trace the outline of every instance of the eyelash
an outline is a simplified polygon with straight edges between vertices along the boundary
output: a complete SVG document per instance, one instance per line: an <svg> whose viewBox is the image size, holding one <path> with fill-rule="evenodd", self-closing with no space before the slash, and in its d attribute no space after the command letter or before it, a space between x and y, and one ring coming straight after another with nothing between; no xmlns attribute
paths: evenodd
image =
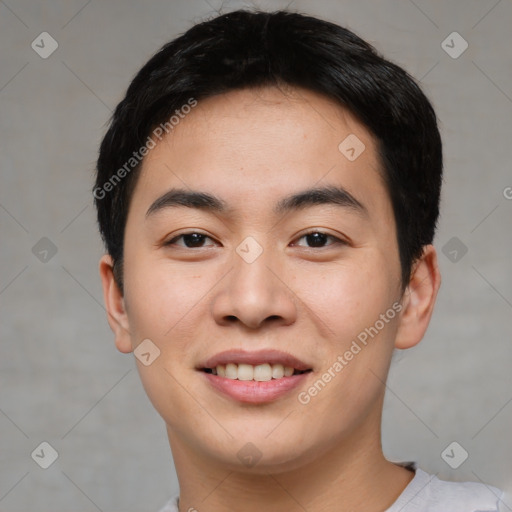
<svg viewBox="0 0 512 512"><path fill-rule="evenodd" d="M323 235L334 242L321 247L319 248L329 247L333 245L348 245L347 242L335 236L320 230L316 229L317 230L312 230L305 233L300 236L295 240L300 240L306 237L314 234L318 234ZM182 233L174 237L170 240L164 243L164 246L171 246L175 245L177 240L181 239L186 236L196 234L211 240L213 240L211 237L205 234L198 231L191 231L189 232ZM194 249L191 247L187 247L184 245L178 245L185 249ZM305 246L300 246L310 249L315 249L315 247ZM292 244L295 246L298 246L297 242ZM205 247L199 247L200 250Z"/></svg>

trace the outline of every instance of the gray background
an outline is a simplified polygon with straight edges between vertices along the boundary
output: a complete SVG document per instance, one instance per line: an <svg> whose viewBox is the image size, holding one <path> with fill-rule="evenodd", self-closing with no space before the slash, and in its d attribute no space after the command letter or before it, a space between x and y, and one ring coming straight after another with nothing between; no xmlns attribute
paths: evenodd
<svg viewBox="0 0 512 512"><path fill-rule="evenodd" d="M227 11L247 4L269 9L283 7L291 2L147 1L52 0L44 2L0 0L0 199L1 249L0 299L1 329L0 388L0 511L156 511L178 488L163 422L147 400L138 378L133 356L117 353L106 319L96 265L103 250L96 230L91 192L96 152L110 114L137 70L162 44L219 9ZM437 110L444 140L446 173L440 227L436 241L444 280L428 335L417 348L396 354L389 382L383 424L385 453L393 460L416 460L422 468L446 479L483 481L512 491L512 383L511 360L512 277L510 221L512 217L512 179L510 159L512 127L512 4L510 0L410 1L295 1L290 6L350 27L419 79ZM60 456L48 469L39 468L30 455L42 441L50 442ZM43 30L49 32L59 45L54 54L43 60L30 46ZM470 454L458 469L450 469L440 453L455 440ZM455 30L470 44L467 50L456 59L447 54L440 44ZM49 238L57 250L56 254L40 252L49 247L42 237ZM458 51L461 41L447 42ZM510 495L505 510L512 510Z"/></svg>

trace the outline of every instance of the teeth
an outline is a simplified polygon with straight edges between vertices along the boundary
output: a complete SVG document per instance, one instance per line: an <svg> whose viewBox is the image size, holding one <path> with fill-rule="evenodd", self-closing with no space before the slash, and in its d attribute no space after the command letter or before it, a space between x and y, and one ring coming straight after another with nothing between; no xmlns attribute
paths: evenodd
<svg viewBox="0 0 512 512"><path fill-rule="evenodd" d="M238 380L246 381L253 380L254 376L254 367L250 365L246 364L239 364L238 367Z"/></svg>
<svg viewBox="0 0 512 512"><path fill-rule="evenodd" d="M264 382L279 378L292 376L294 373L294 367L285 367L280 364L269 364L267 363L254 366L247 364L239 364L229 363L226 365L219 365L212 369L212 373L222 377L225 377L233 380L237 379L243 381L252 381L250 380Z"/></svg>
<svg viewBox="0 0 512 512"><path fill-rule="evenodd" d="M284 376L284 369L283 365L277 364L276 365L272 365L272 378L276 379L281 378Z"/></svg>
<svg viewBox="0 0 512 512"><path fill-rule="evenodd" d="M226 378L233 379L237 379L238 375L238 366L235 364L230 363L226 365L225 370L225 374Z"/></svg>
<svg viewBox="0 0 512 512"><path fill-rule="evenodd" d="M272 368L270 364L262 364L254 367L253 375L253 379L256 381L262 381L260 382L268 381L272 380Z"/></svg>

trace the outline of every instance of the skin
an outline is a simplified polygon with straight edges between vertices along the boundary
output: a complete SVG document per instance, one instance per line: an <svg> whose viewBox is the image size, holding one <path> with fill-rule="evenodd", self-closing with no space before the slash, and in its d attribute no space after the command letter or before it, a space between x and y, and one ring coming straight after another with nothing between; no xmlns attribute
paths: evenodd
<svg viewBox="0 0 512 512"><path fill-rule="evenodd" d="M386 460L382 454L380 425L386 378L394 348L411 348L422 339L432 314L440 280L435 248L426 246L422 257L415 263L410 281L402 294L396 230L391 203L382 179L374 138L354 116L324 97L306 90L268 88L232 92L202 101L145 158L130 205L125 234L124 273L124 297L113 279L111 258L106 254L99 263L109 321L119 351L129 353L148 337L160 349L160 356L148 367L136 360L142 383L154 407L164 419L180 484L180 511L315 511L386 510L412 479L413 473ZM294 355L312 368L305 385L269 404L242 404L217 393L196 368L210 356L232 348L251 350L275 348ZM297 394L311 386L350 346L354 339L398 301L403 308L306 406L298 402ZM328 185L342 187L366 207L366 213L334 204L311 205L277 215L273 210L278 201L293 193ZM147 210L156 199L173 187L213 194L227 203L227 212L213 212L184 206L164 208L146 216ZM337 147L349 134L355 134L367 147L355 161L349 161ZM253 263L246 263L235 250L247 236L253 237L264 251ZM249 441L261 451L261 459L251 469L242 464L236 453ZM182 233L198 232L207 235L203 246L187 248ZM336 238L322 238L324 246L310 248L312 238L303 234L313 231L326 233Z"/></svg>

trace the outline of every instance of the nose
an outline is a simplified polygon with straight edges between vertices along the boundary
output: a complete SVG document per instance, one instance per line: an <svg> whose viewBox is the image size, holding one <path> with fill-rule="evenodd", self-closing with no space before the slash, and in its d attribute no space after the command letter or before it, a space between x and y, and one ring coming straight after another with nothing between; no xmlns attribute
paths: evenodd
<svg viewBox="0 0 512 512"><path fill-rule="evenodd" d="M278 261L265 250L255 261L248 263L237 254L233 255L233 268L219 286L212 302L212 313L217 324L225 326L237 323L251 329L257 329L269 325L290 325L295 322L297 315L297 308L293 293L280 276Z"/></svg>

